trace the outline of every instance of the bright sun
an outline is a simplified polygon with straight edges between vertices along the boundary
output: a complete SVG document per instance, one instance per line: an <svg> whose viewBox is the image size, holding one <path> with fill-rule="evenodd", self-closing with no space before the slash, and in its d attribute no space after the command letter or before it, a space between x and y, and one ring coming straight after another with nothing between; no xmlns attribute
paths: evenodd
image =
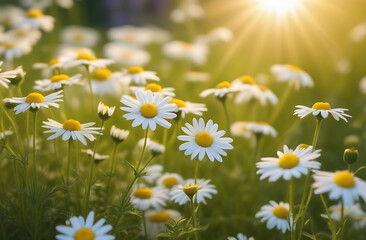
<svg viewBox="0 0 366 240"><path fill-rule="evenodd" d="M279 15L283 15L287 13L294 12L301 4L302 0L257 0L257 2L261 8L262 8L270 12L271 12L275 13Z"/></svg>

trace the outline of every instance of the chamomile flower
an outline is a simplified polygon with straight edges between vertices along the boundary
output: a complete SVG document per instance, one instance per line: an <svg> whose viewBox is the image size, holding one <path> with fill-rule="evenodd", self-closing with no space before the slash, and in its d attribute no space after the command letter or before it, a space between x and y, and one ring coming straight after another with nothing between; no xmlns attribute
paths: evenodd
<svg viewBox="0 0 366 240"><path fill-rule="evenodd" d="M43 71L42 72L44 76L48 76L53 72L56 70L63 69L67 63L71 60L71 57L67 55L63 55L55 58L53 58L46 63L34 63L32 67L35 69L39 69Z"/></svg>
<svg viewBox="0 0 366 240"><path fill-rule="evenodd" d="M20 57L27 54L31 52L32 47L30 44L30 43L23 41L12 42L8 41L1 41L0 44L0 56L3 56L5 59L10 61Z"/></svg>
<svg viewBox="0 0 366 240"><path fill-rule="evenodd" d="M120 129L114 126L114 125L111 127L110 134L110 135L113 141L117 143L121 143L122 142L126 139L127 139L128 135L129 135L129 131L127 130Z"/></svg>
<svg viewBox="0 0 366 240"><path fill-rule="evenodd" d="M303 118L311 113L316 117L320 117L324 119L328 117L329 113L330 113L337 122L340 118L344 120L346 122L348 122L346 118L347 117L351 118L351 116L347 114L343 113L349 109L340 108L336 108L332 109L329 103L325 102L316 102L311 108L301 105L294 106L299 109L295 110L293 115L297 115L298 116L302 119Z"/></svg>
<svg viewBox="0 0 366 240"><path fill-rule="evenodd" d="M153 208L157 210L159 210L166 205L166 201L168 200L168 195L167 189L166 189L162 187L154 187L152 188L146 187L142 185L137 185L131 195L131 203L135 205L135 207L143 211L145 211L152 207Z"/></svg>
<svg viewBox="0 0 366 240"><path fill-rule="evenodd" d="M156 164L155 165L147 166L145 170L146 174L147 175L143 176L144 180L148 183L151 184L162 175L163 167L162 165Z"/></svg>
<svg viewBox="0 0 366 240"><path fill-rule="evenodd" d="M12 5L2 5L0 9L0 24L6 26L13 26L24 18L26 14L23 9Z"/></svg>
<svg viewBox="0 0 366 240"><path fill-rule="evenodd" d="M283 81L288 82L295 84L295 88L299 90L300 86L305 87L313 87L314 85L313 81L309 74L307 73L303 70L291 64L276 64L272 66L270 70L271 70L272 74L274 74L279 81Z"/></svg>
<svg viewBox="0 0 366 240"><path fill-rule="evenodd" d="M0 72L0 84L4 86L6 88L8 88L9 83L11 83L10 78L12 78L16 77L16 73L13 71L4 71L6 72ZM1 67L3 63L4 62L0 61L0 71L1 71Z"/></svg>
<svg viewBox="0 0 366 240"><path fill-rule="evenodd" d="M247 122L245 125L246 128L250 131L255 134L266 135L270 135L273 137L277 137L277 131L270 125L266 122L262 122Z"/></svg>
<svg viewBox="0 0 366 240"><path fill-rule="evenodd" d="M108 120L113 114L115 110L115 107L110 107L101 102L99 102L98 107L98 114L101 120L102 119L104 121Z"/></svg>
<svg viewBox="0 0 366 240"><path fill-rule="evenodd" d="M293 177L298 178L308 173L308 169L319 169L322 164L314 160L320 156L320 150L315 150L313 153L313 148L309 147L304 150L299 146L294 150L290 149L284 144L283 152L279 151L277 152L278 158L269 157L261 158L261 162L255 163L258 169L257 174L261 174L260 181L268 177L270 182L275 182L281 177L285 180L289 180Z"/></svg>
<svg viewBox="0 0 366 240"><path fill-rule="evenodd" d="M138 66L134 66L130 67L126 70L125 71L122 77L125 79L128 79L129 82L132 82L138 85L146 85L146 81L149 80L160 81L160 79L157 75L156 77L156 72L150 71L145 71L142 67Z"/></svg>
<svg viewBox="0 0 366 240"><path fill-rule="evenodd" d="M232 123L230 127L231 135L235 137L239 137L250 138L252 135L252 133L247 127L248 122L246 121L239 121Z"/></svg>
<svg viewBox="0 0 366 240"><path fill-rule="evenodd" d="M98 221L94 224L94 214L93 210L87 216L86 220L80 216L78 217L74 216L69 219L71 226L58 225L55 229L61 234L57 234L56 237L57 240L79 240L83 239L84 240L88 239L99 240L112 240L116 238L111 235L106 234L113 229L111 225L102 225L105 223L105 219L103 218Z"/></svg>
<svg viewBox="0 0 366 240"><path fill-rule="evenodd" d="M77 84L81 84L80 81L82 76L79 74L72 76L71 77L65 74L56 74L58 75L53 75L51 78L47 79L40 80L36 80L35 83L34 89L36 89L42 91L50 91L62 89L64 86L68 86Z"/></svg>
<svg viewBox="0 0 366 240"><path fill-rule="evenodd" d="M49 32L54 28L54 23L55 19L51 16L45 15L44 14L41 9L33 8L32 8L28 10L28 11L25 18L16 23L17 26L29 26L36 29L40 29L44 31Z"/></svg>
<svg viewBox="0 0 366 240"><path fill-rule="evenodd" d="M236 92L240 89L233 87L231 83L227 81L223 81L216 85L216 87L212 89L207 89L200 93L200 97L206 97L209 95L213 94L218 98L223 98L227 96L227 95L231 93Z"/></svg>
<svg viewBox="0 0 366 240"><path fill-rule="evenodd" d="M86 145L87 143L85 137L91 141L95 141L95 137L91 134L99 134L100 127L89 127L96 123L93 122L82 124L81 125L79 121L71 119L66 120L63 124L59 123L52 119L48 119L48 121L43 121L43 127L49 129L43 133L55 133L46 139L51 140L56 138L62 135L62 140L65 141L71 138L74 140L78 139L82 144Z"/></svg>
<svg viewBox="0 0 366 240"><path fill-rule="evenodd" d="M115 62L114 61L109 59L99 59L97 58L93 55L83 52L78 52L80 53L74 52L70 52L69 55L72 60L64 66L69 67L74 67L83 65L86 66L94 68L105 68L106 66L111 64Z"/></svg>
<svg viewBox="0 0 366 240"><path fill-rule="evenodd" d="M167 224L169 220L174 219L181 217L181 215L178 211L171 209L167 209L163 210L158 210L160 211L154 210L150 210L146 211L145 215L146 219L146 231L149 238L153 238L156 234L166 229L166 225L164 224Z"/></svg>
<svg viewBox="0 0 366 240"><path fill-rule="evenodd" d="M15 110L15 114L20 114L18 113L24 112L30 108L32 110L37 110L41 107L43 107L47 108L51 106L58 108L59 106L60 105L56 102L61 102L64 100L60 99L64 96L62 94L63 90L44 96L42 94L34 92L27 95L27 97L16 97L10 98L11 102L14 103L19 104L13 109Z"/></svg>
<svg viewBox="0 0 366 240"><path fill-rule="evenodd" d="M18 85L23 82L24 78L26 74L24 71L22 66L19 66L15 69L7 72L4 74L12 74L16 75L13 77L9 77L10 83L12 85ZM0 72L0 80L1 78L2 72L1 74Z"/></svg>
<svg viewBox="0 0 366 240"><path fill-rule="evenodd" d="M159 143L159 142L151 140L148 147L150 150L153 156L157 156L164 153L165 151L165 147L164 145Z"/></svg>
<svg viewBox="0 0 366 240"><path fill-rule="evenodd" d="M215 185L211 184L209 184L211 180L201 179L197 179L197 184L193 183L196 181L193 179L187 179L184 185L179 185L171 191L169 195L170 195L171 200L180 205L183 205L190 201L190 197L187 196L190 196L196 198L197 203L200 203L207 204L206 199L212 199L212 195L216 195L218 192Z"/></svg>
<svg viewBox="0 0 366 240"><path fill-rule="evenodd" d="M86 153L88 156L92 158L94 155L94 161L96 164L100 163L105 160L109 158L109 155L103 155L96 153L94 154L93 150L91 149L83 149L82 152Z"/></svg>
<svg viewBox="0 0 366 240"><path fill-rule="evenodd" d="M127 107L121 107L121 110L130 112L122 116L128 120L134 120L131 126L135 127L141 125L144 130L149 126L150 129L154 131L157 124L165 128L170 128L171 124L164 119L172 119L176 117L176 113L172 113L177 111L177 108L175 104L167 104L172 99L169 97L161 98L160 93L153 94L150 90L144 93L138 90L137 89L136 94L136 100L128 96L123 96L121 100L123 104L127 105Z"/></svg>
<svg viewBox="0 0 366 240"><path fill-rule="evenodd" d="M166 173L159 177L157 181L157 185L164 187L170 190L174 187L176 186L184 183L184 179L178 174L174 173Z"/></svg>
<svg viewBox="0 0 366 240"><path fill-rule="evenodd" d="M113 60L117 63L121 64L127 67L138 66L145 66L150 61L151 57L149 53L145 50L134 47L129 46L125 44L116 42L112 42L114 43L109 43L104 46L104 54L108 59L112 59Z"/></svg>
<svg viewBox="0 0 366 240"><path fill-rule="evenodd" d="M63 43L72 45L88 47L89 48L93 48L97 43L100 37L100 35L98 31L92 28L85 27L81 26L67 26L62 30L61 35L61 39Z"/></svg>
<svg viewBox="0 0 366 240"><path fill-rule="evenodd" d="M233 140L230 138L222 137L226 132L223 130L218 131L218 124L213 124L213 120L209 120L206 125L204 121L201 117L198 122L194 117L193 121L193 125L186 123L185 126L187 127L182 127L182 130L188 135L181 135L176 138L182 141L187 141L179 146L179 150L184 151L184 155L191 155L191 160L195 158L198 154L198 159L201 160L203 159L206 154L212 163L215 159L221 162L223 161L221 155L225 156L228 154L222 149L233 149L233 146L230 144Z"/></svg>
<svg viewBox="0 0 366 240"><path fill-rule="evenodd" d="M136 46L141 47L145 46L152 42L152 35L150 30L143 28L133 26L125 25L127 26L115 27L109 29L107 34L109 39L116 42L122 42L122 43Z"/></svg>
<svg viewBox="0 0 366 240"><path fill-rule="evenodd" d="M344 212L344 216L351 220L356 229L359 229L366 226L366 214L363 210L359 202L350 206L344 206L343 210ZM340 202L339 204L335 205L329 207L330 215L333 220L340 222L341 220L341 215L342 207ZM328 218L324 213L323 217Z"/></svg>
<svg viewBox="0 0 366 240"><path fill-rule="evenodd" d="M182 118L185 118L185 115L188 114L193 114L198 116L202 116L204 112L208 110L206 107L206 105L201 103L193 103L188 101L184 101L180 99L175 98L171 100L170 103L175 104L177 105L178 109L178 113L180 113Z"/></svg>
<svg viewBox="0 0 366 240"><path fill-rule="evenodd" d="M314 181L313 185L315 194L321 194L329 192L329 199L335 200L342 199L345 206L349 206L353 205L355 201L358 201L360 197L366 202L366 181L354 176L353 174L347 170L343 171L329 172L318 171L313 174Z"/></svg>
<svg viewBox="0 0 366 240"><path fill-rule="evenodd" d="M161 93L162 97L166 96L175 97L174 88L168 87L169 88L164 88L160 85L155 83L150 83L143 87L139 87L131 86L131 88L130 88L133 93L137 90L144 91L142 92L150 90L151 91L154 93L158 93L157 92Z"/></svg>
<svg viewBox="0 0 366 240"><path fill-rule="evenodd" d="M118 94L120 89L120 85L122 84L120 80L121 76L121 72L113 72L107 68L97 68L91 71L91 83L93 91L93 93L98 94L106 94L111 93Z"/></svg>
<svg viewBox="0 0 366 240"><path fill-rule="evenodd" d="M163 49L163 53L168 57L172 59L179 60L184 60L189 61L195 64L200 65L204 64L206 62L208 53L208 49L206 45L199 43L191 43L179 41L172 41L165 44L164 43Z"/></svg>
<svg viewBox="0 0 366 240"><path fill-rule="evenodd" d="M243 233L238 233L236 237L228 237L227 240L256 240L252 237L248 237L242 234Z"/></svg>
<svg viewBox="0 0 366 240"><path fill-rule="evenodd" d="M22 26L8 31L4 34L3 38L11 42L24 42L22 41L29 43L29 45L33 45L38 42L38 41L41 37L41 33L39 30L30 28L29 26Z"/></svg>
<svg viewBox="0 0 366 240"><path fill-rule="evenodd" d="M197 0L188 0L181 2L181 3L178 7L178 8L172 10L170 16L171 20L174 22L178 23L182 23L190 20L191 19L195 19L202 18L204 15L204 11L202 7Z"/></svg>
<svg viewBox="0 0 366 240"><path fill-rule="evenodd" d="M271 204L262 206L260 211L254 216L257 218L262 218L260 222L264 222L267 221L266 226L269 230L275 228L282 231L282 233L284 233L288 230L290 229L289 221L289 204L283 202L277 203L274 201L270 201L270 203ZM292 222L291 218L290 222Z"/></svg>

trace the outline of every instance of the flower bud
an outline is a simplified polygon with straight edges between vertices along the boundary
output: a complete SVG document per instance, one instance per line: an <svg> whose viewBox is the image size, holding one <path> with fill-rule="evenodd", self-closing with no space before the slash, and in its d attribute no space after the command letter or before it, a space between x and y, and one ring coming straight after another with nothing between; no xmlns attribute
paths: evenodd
<svg viewBox="0 0 366 240"><path fill-rule="evenodd" d="M343 159L346 163L351 164L355 163L358 159L359 158L359 154L358 150L352 147L353 148L349 148L344 151Z"/></svg>

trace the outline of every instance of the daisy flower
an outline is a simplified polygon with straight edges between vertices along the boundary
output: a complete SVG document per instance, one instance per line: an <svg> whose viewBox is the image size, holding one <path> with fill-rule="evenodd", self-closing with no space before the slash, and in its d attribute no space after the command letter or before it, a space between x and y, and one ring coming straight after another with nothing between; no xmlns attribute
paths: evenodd
<svg viewBox="0 0 366 240"><path fill-rule="evenodd" d="M366 223L366 214L363 210L359 202L350 206L344 206L344 216L347 217L352 220L356 228L364 227ZM340 202L339 204L331 206L329 208L331 218L339 222L341 221L341 215L342 207ZM327 215L322 215L323 217L328 218Z"/></svg>
<svg viewBox="0 0 366 240"><path fill-rule="evenodd" d="M256 240L252 237L248 237L242 234L243 233L239 233L238 232L237 237L228 237L227 240Z"/></svg>
<svg viewBox="0 0 366 240"><path fill-rule="evenodd" d="M321 194L329 192L329 198L333 200L337 200L341 198L346 206L350 206L354 204L354 201L358 201L360 197L366 202L366 181L356 177L350 172L347 170L343 171L329 172L318 171L313 175L314 181L313 185L315 194Z"/></svg>
<svg viewBox="0 0 366 240"><path fill-rule="evenodd" d="M300 86L305 87L313 87L314 85L313 81L309 74L307 73L303 70L291 64L276 64L272 66L271 66L270 70L276 77L279 81L285 81L292 82L295 84L295 88L299 90Z"/></svg>
<svg viewBox="0 0 366 240"><path fill-rule="evenodd" d="M75 75L71 77L65 74L57 74L48 79L39 80L35 81L35 84L34 89L36 89L42 91L50 91L62 89L65 85L70 86L76 84L81 84L80 82L82 75L80 74Z"/></svg>
<svg viewBox="0 0 366 240"><path fill-rule="evenodd" d="M98 59L93 55L83 52L69 52L69 57L72 58L65 66L68 67L74 67L82 65L95 68L105 68L106 66L111 64L115 62L114 61L109 59Z"/></svg>
<svg viewBox="0 0 366 240"><path fill-rule="evenodd" d="M200 93L200 97L206 97L209 95L213 94L217 97L219 98L223 98L227 96L229 94L238 91L239 89L235 87L233 87L231 83L227 81L223 81L216 85L216 87L212 89L207 89Z"/></svg>
<svg viewBox="0 0 366 240"><path fill-rule="evenodd" d="M36 8L32 8L28 10L28 11L25 18L22 20L16 23L16 26L24 26L24 25L32 27L32 28L44 30L44 31L49 32L54 28L54 23L55 19L51 16L45 15L43 14L42 10Z"/></svg>
<svg viewBox="0 0 366 240"><path fill-rule="evenodd" d="M191 199L187 196L191 196L193 200L194 195L198 204L199 203L207 204L206 199L212 199L212 195L217 194L216 186L212 184L209 184L211 180L201 179L197 179L197 184L194 184L195 180L193 179L187 179L184 185L180 185L176 187L169 193L171 200L180 205L182 205L186 204Z"/></svg>
<svg viewBox="0 0 366 240"><path fill-rule="evenodd" d="M169 97L161 98L160 93L153 94L150 90L144 93L138 90L137 89L136 94L136 100L128 96L123 96L121 100L123 104L127 105L127 107L121 107L121 110L130 112L122 116L128 120L134 120L131 127L135 127L141 125L144 130L149 126L150 129L154 131L156 128L156 124L157 124L165 128L170 128L171 124L164 119L172 119L176 117L176 113L172 113L177 111L177 108L175 104L167 104L172 99Z"/></svg>
<svg viewBox="0 0 366 240"><path fill-rule="evenodd" d="M232 81L232 85L235 87L239 87L248 86L246 87L254 86L256 83L255 79L252 76L248 75L243 75L237 78Z"/></svg>
<svg viewBox="0 0 366 240"><path fill-rule="evenodd" d="M277 135L277 131L270 125L266 122L262 122L264 121L260 122L247 122L245 125L246 128L250 131L255 134L267 135L271 135L272 137L276 137Z"/></svg>
<svg viewBox="0 0 366 240"><path fill-rule="evenodd" d="M149 53L145 50L134 47L129 46L125 44L116 42L112 42L114 43L109 43L104 46L104 54L108 59L112 59L116 62L128 67L137 66L144 66L148 63L150 62L151 57Z"/></svg>
<svg viewBox="0 0 366 240"><path fill-rule="evenodd" d="M302 174L305 175L308 173L308 169L319 169L322 164L314 160L320 156L320 150L315 150L313 153L313 148L309 147L305 150L298 146L295 150L290 149L284 144L283 152L279 151L277 152L278 158L269 157L261 158L261 162L255 163L258 169L257 174L261 174L260 181L268 177L270 182L275 182L281 177L285 180L289 180L293 177L300 178Z"/></svg>
<svg viewBox="0 0 366 240"><path fill-rule="evenodd" d="M110 107L101 102L99 102L98 107L98 112L99 118L103 120L104 121L108 120L113 114L115 110L115 107Z"/></svg>
<svg viewBox="0 0 366 240"><path fill-rule="evenodd" d="M117 143L120 143L127 139L128 135L129 135L129 131L127 130L120 129L114 126L114 125L111 127L110 134L110 135L113 141Z"/></svg>
<svg viewBox="0 0 366 240"><path fill-rule="evenodd" d="M254 216L257 218L262 218L260 222L264 222L267 221L266 227L269 229L277 228L277 230L281 230L283 234L284 233L288 230L290 230L290 227L288 219L289 219L289 204L283 202L277 203L274 201L270 201L270 203L271 204L262 206L260 211Z"/></svg>
<svg viewBox="0 0 366 240"><path fill-rule="evenodd" d="M150 210L146 211L145 215L146 219L146 227L148 238L154 238L155 235L160 232L165 230L166 229L166 225L164 224L167 224L169 220L174 219L181 217L181 215L178 211L171 209L167 209L163 210L159 210L161 211L154 210Z"/></svg>
<svg viewBox="0 0 366 240"><path fill-rule="evenodd" d="M172 10L170 16L171 20L174 22L178 23L182 23L187 21L191 19L195 19L202 18L204 15L204 11L202 7L197 0L186 0L179 5L178 8Z"/></svg>
<svg viewBox="0 0 366 240"><path fill-rule="evenodd" d="M0 42L0 56L2 56L7 60L11 61L22 56L27 54L31 52L32 47L29 42L21 41L14 42L12 41L7 41L3 42Z"/></svg>
<svg viewBox="0 0 366 240"><path fill-rule="evenodd" d="M164 153L165 151L165 147L164 145L159 143L159 142L152 140L151 140L148 147L150 150L153 156L157 156Z"/></svg>
<svg viewBox="0 0 366 240"><path fill-rule="evenodd" d="M153 42L151 31L145 28L126 25L127 26L116 27L110 28L107 33L109 39L115 42L121 42L125 44L132 45L139 47L143 47Z"/></svg>
<svg viewBox="0 0 366 240"><path fill-rule="evenodd" d="M42 94L34 92L27 95L27 97L14 97L9 100L13 103L19 104L13 109L15 110L15 114L20 114L18 113L24 112L30 108L32 109L30 110L37 110L41 107L43 107L47 108L51 106L58 108L59 106L60 105L56 102L61 102L64 100L60 99L64 96L62 94L63 90L44 96Z"/></svg>
<svg viewBox="0 0 366 240"><path fill-rule="evenodd" d="M23 41L28 43L31 45L33 45L37 43L41 37L41 33L39 30L31 28L32 27L26 26L22 26L8 31L3 35L3 39L6 39L7 41L14 42L21 42Z"/></svg>
<svg viewBox="0 0 366 240"><path fill-rule="evenodd" d="M13 26L18 22L25 18L26 13L23 9L12 5L2 5L0 9L0 24L6 26Z"/></svg>
<svg viewBox="0 0 366 240"><path fill-rule="evenodd" d="M71 57L66 55L64 55L54 58L53 58L46 63L34 63L32 67L35 69L39 69L43 71L43 75L49 75L54 71L58 69L63 69L67 63L71 60Z"/></svg>
<svg viewBox="0 0 366 240"><path fill-rule="evenodd" d="M98 221L94 224L94 214L93 210L87 216L86 220L80 216L78 217L74 216L69 219L71 226L58 225L55 229L61 234L57 234L56 237L57 240L78 240L82 239L84 240L88 239L99 240L112 240L116 238L111 235L106 234L113 229L111 225L102 225L105 223L105 219L103 218Z"/></svg>
<svg viewBox="0 0 366 240"><path fill-rule="evenodd" d="M172 41L165 44L164 43L163 49L163 53L168 57L172 59L181 60L185 60L195 63L193 64L201 65L205 63L207 59L208 51L208 49L206 45L199 43L191 43L179 41Z"/></svg>
<svg viewBox="0 0 366 240"><path fill-rule="evenodd" d="M83 149L82 152L86 153L88 156L92 158L94 155L94 161L96 164L100 163L105 160L109 158L109 155L103 155L96 153L94 154L93 150L91 149Z"/></svg>
<svg viewBox="0 0 366 240"><path fill-rule="evenodd" d="M234 140L230 139L232 138L222 137L225 133L224 130L217 131L218 129L218 124L213 124L213 120L209 120L206 125L204 121L201 117L198 122L196 118L193 118L193 125L186 123L185 126L187 127L182 127L182 130L188 135L181 135L176 138L182 141L187 141L179 146L179 150L184 151L184 155L191 155L191 160L195 158L198 154L199 161L203 159L206 154L212 163L215 159L221 162L223 161L221 155L225 156L228 154L222 149L233 149L233 147L230 143Z"/></svg>
<svg viewBox="0 0 366 240"><path fill-rule="evenodd" d="M21 83L23 81L26 74L24 71L22 66L19 66L15 69L4 73L5 75L9 74L13 74L16 76L12 77L9 77L8 80L10 80L10 84L13 85L17 85ZM2 74L3 73L0 73L0 79Z"/></svg>
<svg viewBox="0 0 366 240"><path fill-rule="evenodd" d="M160 79L157 75L156 77L156 72L150 71L145 71L142 67L138 66L134 66L130 67L126 70L125 71L122 77L130 82L132 82L138 85L146 85L146 80L149 80L160 81Z"/></svg>
<svg viewBox="0 0 366 240"><path fill-rule="evenodd" d="M270 89L263 85L250 85L246 84L248 85L242 85L239 87L239 91L235 99L235 103L239 104L243 102L247 102L253 99L257 99L261 104L261 105L265 106L268 102L274 105L278 103L278 99L277 97Z"/></svg>
<svg viewBox="0 0 366 240"><path fill-rule="evenodd" d="M179 174L173 173L166 173L157 179L157 185L162 186L170 190L174 187L178 185L183 184L184 180Z"/></svg>
<svg viewBox="0 0 366 240"><path fill-rule="evenodd" d="M98 94L119 93L121 81L120 80L121 76L121 72L113 72L107 68L97 68L93 70L92 69L90 79L91 77L91 83L93 91L93 93Z"/></svg>
<svg viewBox="0 0 366 240"><path fill-rule="evenodd" d="M8 79L16 77L16 73L13 71L5 71L7 72L0 72L0 84L4 86L6 88L8 88L8 86L11 81ZM1 67L3 63L4 62L0 61L0 71L1 71Z"/></svg>
<svg viewBox="0 0 366 240"><path fill-rule="evenodd" d="M252 133L247 127L248 122L246 121L239 121L232 123L230 127L231 135L235 137L239 137L250 138L252 135Z"/></svg>
<svg viewBox="0 0 366 240"><path fill-rule="evenodd" d="M143 176L144 179L147 183L151 184L157 179L161 176L162 176L163 166L158 164L154 164L156 165L147 166L145 170L146 174L147 175Z"/></svg>
<svg viewBox="0 0 366 240"><path fill-rule="evenodd" d="M42 127L49 129L43 133L55 133L46 139L51 140L56 138L62 135L62 140L65 141L71 138L74 140L78 139L82 144L86 145L87 143L85 137L91 141L95 141L95 137L91 134L99 134L100 127L89 127L96 123L93 122L82 124L81 125L79 121L71 119L66 120L63 124L57 122L51 119L48 119L48 122L44 121L43 122L44 125Z"/></svg>
<svg viewBox="0 0 366 240"><path fill-rule="evenodd" d="M294 106L297 108L294 113L293 115L297 115L298 116L302 119L303 118L311 113L315 116L319 117L323 119L327 118L329 114L330 113L336 121L339 121L340 117L342 119L346 122L348 122L346 118L347 117L351 117L350 115L343 113L349 109L340 108L336 108L332 109L329 103L325 102L316 102L311 108L301 105Z"/></svg>
<svg viewBox="0 0 366 240"><path fill-rule="evenodd" d="M61 41L66 44L81 46L92 48L96 45L100 37L100 35L98 31L92 28L85 27L81 26L66 26L61 32Z"/></svg>
<svg viewBox="0 0 366 240"><path fill-rule="evenodd" d="M175 98L171 100L170 103L175 104L176 104L178 108L178 112L180 113L182 118L185 118L185 115L188 114L192 114L200 116L204 115L203 114L203 112L207 111L206 105L201 103L194 103L186 101L184 101L180 99Z"/></svg>
<svg viewBox="0 0 366 240"><path fill-rule="evenodd" d="M168 88L164 88L160 85L155 83L150 83L143 87L139 87L131 86L131 88L130 88L133 93L137 90L139 90L143 92L146 91L150 90L151 92L156 93L158 92L161 93L162 97L167 96L174 97L175 95L174 91L175 89L170 87Z"/></svg>
<svg viewBox="0 0 366 240"><path fill-rule="evenodd" d="M147 210L151 207L158 210L165 206L168 199L168 195L167 189L166 189L162 187L157 187L151 188L140 185L141 186L136 186L131 196L131 203L135 205L135 207L143 211Z"/></svg>

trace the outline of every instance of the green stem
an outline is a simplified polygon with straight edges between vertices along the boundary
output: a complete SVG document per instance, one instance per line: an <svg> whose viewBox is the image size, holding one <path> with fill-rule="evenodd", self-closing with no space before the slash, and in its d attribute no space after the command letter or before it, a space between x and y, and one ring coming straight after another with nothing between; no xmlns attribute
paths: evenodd
<svg viewBox="0 0 366 240"><path fill-rule="evenodd" d="M227 127L227 131L228 135L231 135L230 127L231 125L230 119L227 106L226 101L226 97L221 99L220 100L220 101L222 104L224 111Z"/></svg>
<svg viewBox="0 0 366 240"><path fill-rule="evenodd" d="M92 106L92 113L94 108L93 100L94 102L93 91L92 86L90 73L90 69L88 65L85 65L86 69L86 76L88 81L90 93L90 98L91 98L90 102Z"/></svg>
<svg viewBox="0 0 366 240"><path fill-rule="evenodd" d="M304 189L300 206L299 211L296 217L300 217L299 232L299 238L301 238L302 234L303 227L305 219L306 211L307 211L308 203L305 206L305 201L307 198L307 196L311 196L312 188L310 187L311 177L311 169L308 169L308 171L305 182ZM313 151L315 151L316 146L319 134L322 118L316 118L316 125L312 143ZM307 200L310 201L310 199ZM295 225L297 225L296 222ZM309 192L308 194L306 193Z"/></svg>
<svg viewBox="0 0 366 240"><path fill-rule="evenodd" d="M33 147L33 171L35 182L37 182L37 170L36 153L36 124L37 110L34 110L33 115Z"/></svg>
<svg viewBox="0 0 366 240"><path fill-rule="evenodd" d="M343 220L345 220L344 217L345 217L344 214L344 203L342 198L341 200L341 223L339 233L339 239L342 239L343 235L345 221Z"/></svg>
<svg viewBox="0 0 366 240"><path fill-rule="evenodd" d="M148 133L149 128L146 128L145 133L144 143L141 153L140 158L137 165L136 170L137 173L139 170L140 165L142 161L146 146L147 141Z"/></svg>
<svg viewBox="0 0 366 240"><path fill-rule="evenodd" d="M197 184L197 180L198 170L198 165L199 161L197 156L196 160L195 169L195 174L194 178L195 180L195 184Z"/></svg>
<svg viewBox="0 0 366 240"><path fill-rule="evenodd" d="M195 197L196 195L191 198L192 211L193 227L194 228L198 227L197 226L197 222L196 209L195 199L196 199ZM198 240L198 235L197 231L194 231L194 236L195 240Z"/></svg>
<svg viewBox="0 0 366 240"><path fill-rule="evenodd" d="M293 208L294 204L293 197L293 178L290 179L289 190L289 195L290 211L290 226L291 236L291 240L294 240L295 238L295 232L293 218L293 214L294 210Z"/></svg>
<svg viewBox="0 0 366 240"><path fill-rule="evenodd" d="M354 175L357 175L357 173L364 169L366 169L366 166L363 166L359 168L355 171Z"/></svg>
<svg viewBox="0 0 366 240"><path fill-rule="evenodd" d="M72 138L69 139L68 148L68 154L67 169L67 175L66 182L68 186L70 182L70 180L69 182L70 176L70 167L71 163L70 165L71 161L71 148Z"/></svg>
<svg viewBox="0 0 366 240"><path fill-rule="evenodd" d="M94 174L95 162L94 164L95 155L97 147L97 145L99 141L102 131L103 131L104 122L103 120L100 129L100 131L94 145L93 151L93 155L92 158L90 171L89 178L86 195L85 208L86 209L85 213L87 213L89 208L88 205L89 205L89 201L91 189L92 182Z"/></svg>
<svg viewBox="0 0 366 240"><path fill-rule="evenodd" d="M332 233L332 240L336 240L336 232L335 228L334 223L331 217L327 206L324 198L322 194L320 194L320 197L326 212L329 222L329 226Z"/></svg>
<svg viewBox="0 0 366 240"><path fill-rule="evenodd" d="M19 133L17 125L12 116L10 116L10 115L5 109L4 111L5 115L6 115L10 122L14 130L16 136L20 151L24 150L23 147L22 141L20 136Z"/></svg>
<svg viewBox="0 0 366 240"><path fill-rule="evenodd" d="M145 211L143 211L143 217L142 215L143 221L143 225L144 229L145 239L148 240L147 230L146 226L146 222Z"/></svg>
<svg viewBox="0 0 366 240"><path fill-rule="evenodd" d="M110 173L108 178L107 187L107 193L105 203L106 206L108 204L109 196L110 196L111 180L114 173L114 169L115 157L118 144L119 143L115 142L113 150L111 165L110 169Z"/></svg>

